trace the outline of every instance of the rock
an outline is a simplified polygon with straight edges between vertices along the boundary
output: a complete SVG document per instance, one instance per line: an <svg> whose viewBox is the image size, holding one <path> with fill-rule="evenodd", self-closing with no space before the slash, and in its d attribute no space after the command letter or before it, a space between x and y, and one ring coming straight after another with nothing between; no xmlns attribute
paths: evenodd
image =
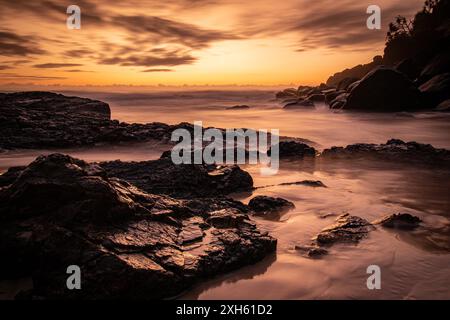
<svg viewBox="0 0 450 320"><path fill-rule="evenodd" d="M329 245L337 243L345 242L352 243L357 243L368 235L368 233L375 228L366 220L356 216L352 216L347 213L342 215L337 218L334 224L322 230L315 238L316 242L320 245Z"/></svg>
<svg viewBox="0 0 450 320"><path fill-rule="evenodd" d="M405 162L426 165L437 165L446 167L450 167L450 151L445 149L437 149L428 144L422 144L415 142L407 142L397 139L391 139L385 144L355 144L344 147L333 147L329 149L325 149L319 157L323 159L347 159L351 160L366 159L385 160L399 162Z"/></svg>
<svg viewBox="0 0 450 320"><path fill-rule="evenodd" d="M304 100L300 99L302 100L297 100L293 102L288 103L282 108L287 109L294 109L308 107L314 107L314 105L313 101L308 100Z"/></svg>
<svg viewBox="0 0 450 320"><path fill-rule="evenodd" d="M228 107L227 106L226 110L242 110L249 109L251 108L247 105L234 105L236 106Z"/></svg>
<svg viewBox="0 0 450 320"><path fill-rule="evenodd" d="M420 75L419 83L424 83L432 78L441 74L450 72L450 49L440 53L434 56L423 69Z"/></svg>
<svg viewBox="0 0 450 320"><path fill-rule="evenodd" d="M337 86L342 81L347 78L354 78L358 79L358 80L362 78L368 73L375 68L383 64L383 57L379 56L375 56L372 62L362 65L361 64L349 69L344 70L336 73L327 80L327 84L331 86Z"/></svg>
<svg viewBox="0 0 450 320"><path fill-rule="evenodd" d="M276 198L265 196L256 196L250 200L248 205L251 210L257 214L278 213L285 212L291 209L295 208L295 205L291 202L282 198Z"/></svg>
<svg viewBox="0 0 450 320"><path fill-rule="evenodd" d="M325 95L321 93L315 93L317 94L313 94L307 97L306 101L319 102L324 102L325 100Z"/></svg>
<svg viewBox="0 0 450 320"><path fill-rule="evenodd" d="M279 151L279 157L281 158L298 157L302 158L309 157L315 157L316 153L315 148L311 147L307 144L295 141L280 141L278 145ZM271 153L271 149L269 149L267 153L270 157Z"/></svg>
<svg viewBox="0 0 450 320"><path fill-rule="evenodd" d="M343 109L352 110L358 110L384 112L407 111L414 111L422 108L420 93L410 80L405 76L392 68L380 67L368 73L357 85L352 88Z"/></svg>
<svg viewBox="0 0 450 320"><path fill-rule="evenodd" d="M170 157L163 157L157 160L137 162L129 162L115 161L99 163L99 166L105 171L108 176L120 178L129 182L143 190L150 193L165 194L177 197L207 197L217 195L225 195L232 192L245 191L250 191L253 187L253 181L251 176L236 165L219 167L213 166L189 164L175 165L172 161Z"/></svg>
<svg viewBox="0 0 450 320"><path fill-rule="evenodd" d="M334 100L339 96L346 93L346 91L342 90L338 91L336 91L329 93L325 95L325 102L329 105L331 105L332 101Z"/></svg>
<svg viewBox="0 0 450 320"><path fill-rule="evenodd" d="M422 92L424 96L426 101L430 107L436 107L442 102L446 100L450 99L450 73L444 73L446 74L441 74L434 77L419 87L420 91Z"/></svg>
<svg viewBox="0 0 450 320"><path fill-rule="evenodd" d="M337 89L338 91L347 90L349 86L357 81L358 81L362 78L352 77L347 77L343 79L337 84Z"/></svg>
<svg viewBox="0 0 450 320"><path fill-rule="evenodd" d="M330 108L333 109L342 109L346 103L349 95L348 93L343 93L339 95L336 98L330 102Z"/></svg>
<svg viewBox="0 0 450 320"><path fill-rule="evenodd" d="M163 123L134 124L122 123L116 120L110 120L110 110L107 104L100 101L83 98L73 97L47 92L21 92L0 95L0 149L11 149L22 148L26 149L61 148L87 146L106 143L139 142L151 140L166 142L170 141L172 131L181 128L193 131L193 125L185 123L171 126Z"/></svg>
<svg viewBox="0 0 450 320"><path fill-rule="evenodd" d="M379 224L387 228L403 229L407 230L409 229L413 229L419 226L421 222L421 219L410 214L406 213L399 213L395 214L388 215L380 219L373 222L373 224Z"/></svg>
<svg viewBox="0 0 450 320"><path fill-rule="evenodd" d="M175 296L200 279L229 271L260 260L276 248L276 240L258 230L245 213L247 207L239 202L223 198L177 199L145 192L124 180L109 176L100 166L59 154L39 157L23 170L13 183L0 190L0 255L7 258L0 265L1 279L31 276L33 281L32 297L55 299L161 299ZM69 265L78 265L82 273L82 290L66 290L67 275L66 270Z"/></svg>
<svg viewBox="0 0 450 320"><path fill-rule="evenodd" d="M435 111L448 112L450 111L450 99L448 99L444 101L439 104L435 109Z"/></svg>
<svg viewBox="0 0 450 320"><path fill-rule="evenodd" d="M295 245L294 249L301 252L305 257L312 258L320 258L323 256L328 254L328 250L325 249L315 245L310 246L306 245Z"/></svg>
<svg viewBox="0 0 450 320"><path fill-rule="evenodd" d="M12 167L2 174L0 174L0 187L3 187L8 185L14 182L22 171L25 169L25 166L18 166L16 167Z"/></svg>
<svg viewBox="0 0 450 320"><path fill-rule="evenodd" d="M294 98L298 98L299 94L299 91L304 88L302 87L301 86L298 90L293 88L289 88L279 92L276 94L276 98L279 99Z"/></svg>
<svg viewBox="0 0 450 320"><path fill-rule="evenodd" d="M312 187L322 187L326 188L326 185L321 182L322 181L308 180L303 180L301 181L284 183L278 184L282 186L285 185L302 185Z"/></svg>
<svg viewBox="0 0 450 320"><path fill-rule="evenodd" d="M420 72L420 68L414 59L410 58L406 58L398 63L395 67L396 70L401 73L407 76L410 80L414 81L418 77Z"/></svg>

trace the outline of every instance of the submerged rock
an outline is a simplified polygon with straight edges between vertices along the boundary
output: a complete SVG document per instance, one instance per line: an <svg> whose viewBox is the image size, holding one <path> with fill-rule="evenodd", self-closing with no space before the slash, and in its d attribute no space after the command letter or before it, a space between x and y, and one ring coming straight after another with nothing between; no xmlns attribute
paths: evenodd
<svg viewBox="0 0 450 320"><path fill-rule="evenodd" d="M315 238L316 242L320 245L331 245L337 243L345 242L350 243L357 243L361 240L367 236L370 231L374 230L374 227L367 221L359 217L350 215L348 213L339 216L336 220L334 224L322 230Z"/></svg>
<svg viewBox="0 0 450 320"><path fill-rule="evenodd" d="M294 249L302 253L305 257L312 258L320 258L323 256L328 254L328 250L325 249L321 247L314 245L295 245Z"/></svg>
<svg viewBox="0 0 450 320"><path fill-rule="evenodd" d="M22 171L12 183L0 190L0 255L8 258L1 261L0 272L2 279L31 276L33 281L32 297L88 299L130 298L148 299L174 296L201 278L228 271L257 261L276 249L276 240L260 232L245 213L249 210L242 203L224 198L209 198L187 200L175 199L168 196L148 193L124 180L110 176L101 166L59 154L39 157ZM80 266L82 279L82 290L68 290L66 286L67 268L70 264Z"/></svg>
<svg viewBox="0 0 450 320"><path fill-rule="evenodd" d="M278 145L279 154L280 158L298 157L300 158L311 157L315 157L316 153L317 153L314 147L312 147L304 143L299 142L295 141L280 141ZM269 149L267 153L270 157L271 153L271 149Z"/></svg>
<svg viewBox="0 0 450 320"><path fill-rule="evenodd" d="M291 209L295 208L295 205L291 202L285 199L277 197L277 198L265 196L256 196L250 200L248 205L251 210L257 214L263 215L269 213L279 213L287 211Z"/></svg>
<svg viewBox="0 0 450 320"><path fill-rule="evenodd" d="M324 149L320 157L324 159L365 159L363 158L382 160L397 161L421 164L430 165L442 165L446 167L450 166L450 151L445 149L438 149L428 144L422 144L415 142L407 142L397 139L392 139L383 144L354 144L343 147L333 147L329 149Z"/></svg>
<svg viewBox="0 0 450 320"><path fill-rule="evenodd" d="M409 229L413 229L419 226L421 222L421 219L417 217L407 213L398 213L394 214L388 215L384 217L373 222L373 224L378 224L382 226L387 228L404 229L408 230Z"/></svg>

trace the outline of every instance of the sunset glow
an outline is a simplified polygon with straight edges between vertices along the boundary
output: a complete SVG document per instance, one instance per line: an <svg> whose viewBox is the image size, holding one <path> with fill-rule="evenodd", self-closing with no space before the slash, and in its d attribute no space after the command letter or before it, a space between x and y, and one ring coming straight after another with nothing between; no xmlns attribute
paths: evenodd
<svg viewBox="0 0 450 320"><path fill-rule="evenodd" d="M423 0L383 0L377 1L382 10L382 30L370 30L366 28L366 10L371 1L322 1L292 0L281 2L265 0L256 3L231 0L211 0L127 1L125 5L111 1L20 1L1 0L2 25L0 31L0 81L1 85L10 84L111 85L115 84L134 85L234 85L318 84L325 81L334 72L356 64L370 62L375 53L382 54L388 22L399 14L410 16L421 7ZM66 7L71 4L77 4L81 9L81 30L68 30L66 26Z"/></svg>

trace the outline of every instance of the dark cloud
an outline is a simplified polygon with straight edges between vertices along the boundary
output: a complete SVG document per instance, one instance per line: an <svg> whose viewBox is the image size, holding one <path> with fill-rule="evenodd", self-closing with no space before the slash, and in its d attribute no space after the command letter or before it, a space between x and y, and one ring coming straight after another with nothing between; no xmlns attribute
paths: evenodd
<svg viewBox="0 0 450 320"><path fill-rule="evenodd" d="M37 64L33 66L36 68L45 68L43 69L50 68L58 68L69 67L73 67L82 66L82 64L68 63L45 63L43 64Z"/></svg>
<svg viewBox="0 0 450 320"><path fill-rule="evenodd" d="M65 72L78 73L82 73L86 72L90 73L94 71L81 70L79 69L72 69L70 70L64 70Z"/></svg>
<svg viewBox="0 0 450 320"><path fill-rule="evenodd" d="M0 65L0 70L5 70L13 68L12 67L5 65Z"/></svg>
<svg viewBox="0 0 450 320"><path fill-rule="evenodd" d="M151 69L147 69L140 72L171 72L174 70L170 69L157 68L153 68Z"/></svg>
<svg viewBox="0 0 450 320"><path fill-rule="evenodd" d="M150 39L157 37L162 42L166 43L170 42L184 45L191 48L196 49L204 48L214 41L229 40L234 40L240 38L232 33L200 28L194 25L179 22L154 16L117 16L111 18L111 23L115 25L123 28L137 36L146 36Z"/></svg>
<svg viewBox="0 0 450 320"><path fill-rule="evenodd" d="M123 66L142 66L146 67L163 66L174 66L186 64L192 64L197 59L189 55L175 55L155 56L149 55L145 56L136 54L126 55L128 56L118 57L104 58L99 60L99 63L104 64L110 65L115 64Z"/></svg>
<svg viewBox="0 0 450 320"><path fill-rule="evenodd" d="M37 76L23 75L7 73L0 73L1 78L4 79L14 79L33 80L59 80L68 79L64 77L48 76Z"/></svg>
<svg viewBox="0 0 450 320"><path fill-rule="evenodd" d="M12 32L3 30L4 31L0 31L0 55L7 56L24 56L38 54L43 54L46 52L38 47L37 42L37 38L30 36L22 36Z"/></svg>

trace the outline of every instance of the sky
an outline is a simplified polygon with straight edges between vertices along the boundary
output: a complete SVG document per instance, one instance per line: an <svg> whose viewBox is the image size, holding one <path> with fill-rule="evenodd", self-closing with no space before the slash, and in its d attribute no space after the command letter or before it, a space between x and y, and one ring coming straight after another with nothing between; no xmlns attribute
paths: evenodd
<svg viewBox="0 0 450 320"><path fill-rule="evenodd" d="M422 6L424 0L260 0L256 1L232 0L132 0L125 1L99 0L0 0L0 84L87 86L131 85L140 86L166 85L171 86L194 85L245 85L320 84L334 73L361 63L370 62L375 55L382 54L388 23L400 14L411 18ZM382 30L370 30L366 27L367 7L375 3L381 8ZM73 3L81 8L81 30L69 30L66 25L66 9Z"/></svg>

